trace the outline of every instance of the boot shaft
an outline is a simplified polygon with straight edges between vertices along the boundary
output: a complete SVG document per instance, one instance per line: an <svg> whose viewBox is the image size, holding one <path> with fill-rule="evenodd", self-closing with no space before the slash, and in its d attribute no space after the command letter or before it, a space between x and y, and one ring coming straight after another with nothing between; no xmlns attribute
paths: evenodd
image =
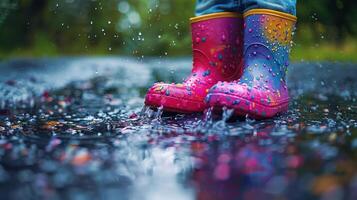
<svg viewBox="0 0 357 200"><path fill-rule="evenodd" d="M193 57L193 75L206 77L213 81L221 81L225 80L227 81L236 79L240 76L242 71L243 37L243 18L239 14L227 12L220 13L217 13L191 18L192 41Z"/></svg>
<svg viewBox="0 0 357 200"><path fill-rule="evenodd" d="M293 44L292 40L294 33L296 20L295 16L271 10L263 9L256 9L248 11L244 15L244 59L246 62L245 68L249 68L253 63L248 60L254 60L257 56L260 60L258 63L264 67L267 67L268 72L279 80L281 81L285 81L286 73L289 62L289 56L292 44Z"/></svg>

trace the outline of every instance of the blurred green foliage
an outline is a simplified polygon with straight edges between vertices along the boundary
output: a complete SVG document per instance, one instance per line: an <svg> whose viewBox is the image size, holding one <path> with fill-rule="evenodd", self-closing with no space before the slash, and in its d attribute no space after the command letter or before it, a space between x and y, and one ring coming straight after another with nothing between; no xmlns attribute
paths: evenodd
<svg viewBox="0 0 357 200"><path fill-rule="evenodd" d="M0 58L4 58L20 56L46 56L69 55L132 55L140 57L149 56L166 56L189 55L191 47L189 29L189 18L193 16L195 2L191 0L1 0L0 5ZM355 36L357 32L357 12L355 12L357 1L353 0L298 0L298 28L296 34L296 43L292 58L296 60L352 60L357 61L357 40Z"/></svg>

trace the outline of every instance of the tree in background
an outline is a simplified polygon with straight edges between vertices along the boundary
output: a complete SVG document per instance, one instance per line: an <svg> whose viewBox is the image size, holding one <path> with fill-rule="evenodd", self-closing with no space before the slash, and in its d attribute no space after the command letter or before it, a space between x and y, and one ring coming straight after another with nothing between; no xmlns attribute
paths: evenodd
<svg viewBox="0 0 357 200"><path fill-rule="evenodd" d="M5 19L9 13L10 11L11 10L16 8L16 4L10 0L2 0L0 3L0 26L1 24Z"/></svg>
<svg viewBox="0 0 357 200"><path fill-rule="evenodd" d="M298 21L300 29L298 29L298 39L303 39L303 42L307 42L311 43L317 41L321 38L335 43L336 44L342 44L344 39L352 35L356 34L357 30L357 26L354 22L357 18L357 12L354 11L357 6L357 1L351 0L313 0L315 1L307 0L298 0ZM305 38L310 37L312 38Z"/></svg>

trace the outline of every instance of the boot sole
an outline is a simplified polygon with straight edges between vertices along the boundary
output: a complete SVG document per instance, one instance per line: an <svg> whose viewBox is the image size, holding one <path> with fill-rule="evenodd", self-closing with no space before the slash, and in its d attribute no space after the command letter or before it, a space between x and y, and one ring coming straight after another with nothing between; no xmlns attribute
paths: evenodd
<svg viewBox="0 0 357 200"><path fill-rule="evenodd" d="M163 106L163 110L168 112L183 113L187 114L190 113L198 112L202 112L204 111L206 107L203 101L202 102L198 101L189 100L181 98L171 96L167 96L158 94L148 94L146 97L145 101L145 105L146 105L150 107L157 108Z"/></svg>
<svg viewBox="0 0 357 200"><path fill-rule="evenodd" d="M237 96L219 93L210 93L210 102L207 104L212 107L214 112L220 112L224 106L229 109L234 109L234 114L237 116L245 116L248 114L250 118L259 119L264 119L271 118L280 114L285 113L288 109L289 101L283 102L278 105L270 106L263 105L260 103L246 99L247 98ZM235 105L227 102L227 99L230 99L232 103L232 101L239 101L240 103ZM265 114L262 113L263 110ZM252 107L253 104L253 109Z"/></svg>

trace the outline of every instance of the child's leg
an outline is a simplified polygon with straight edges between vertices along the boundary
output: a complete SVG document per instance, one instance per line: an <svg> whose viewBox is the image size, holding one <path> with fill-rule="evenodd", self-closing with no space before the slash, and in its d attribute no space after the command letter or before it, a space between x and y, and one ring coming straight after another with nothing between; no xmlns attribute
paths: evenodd
<svg viewBox="0 0 357 200"><path fill-rule="evenodd" d="M196 3L196 16L199 16L213 13L226 12L237 12L241 9L239 9L241 0L197 0Z"/></svg>
<svg viewBox="0 0 357 200"><path fill-rule="evenodd" d="M244 12L248 11L252 9L267 9L274 10L294 15L296 15L296 0L196 0L196 16L199 16L207 14L222 12Z"/></svg>
<svg viewBox="0 0 357 200"><path fill-rule="evenodd" d="M267 9L274 10L290 14L295 15L296 15L296 0L242 0L242 6L245 12L252 9Z"/></svg>

